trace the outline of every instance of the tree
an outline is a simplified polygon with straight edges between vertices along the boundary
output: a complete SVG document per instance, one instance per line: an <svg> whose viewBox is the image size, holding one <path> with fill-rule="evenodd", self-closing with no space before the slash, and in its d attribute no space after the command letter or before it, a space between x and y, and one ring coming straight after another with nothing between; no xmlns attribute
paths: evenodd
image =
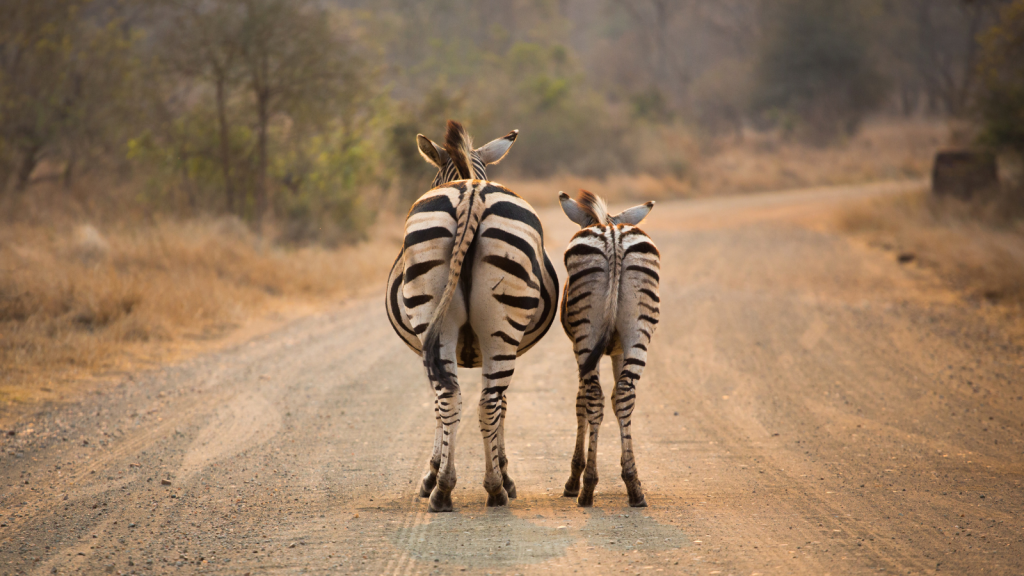
<svg viewBox="0 0 1024 576"><path fill-rule="evenodd" d="M0 191L5 188L13 171L17 190L25 189L41 160L50 156L64 161L64 180L69 186L77 159L83 149L102 140L108 131L106 121L118 114L118 106L124 103L123 88L130 79L132 38L124 32L116 15L104 10L91 18L85 14L91 3L87 0L8 0L0 5L0 155Z"/></svg>
<svg viewBox="0 0 1024 576"><path fill-rule="evenodd" d="M1016 0L1001 10L999 21L981 36L981 55L978 69L982 85L979 106L982 119L982 140L995 148L1009 150L1024 158L1024 0Z"/></svg>
<svg viewBox="0 0 1024 576"><path fill-rule="evenodd" d="M360 58L353 54L347 39L332 27L336 15L312 1L258 0L161 0L152 16L156 39L151 50L164 73L161 81L165 84L154 134L144 132L131 142L135 157L152 159L177 173L192 207L209 207L208 193L223 190L226 210L247 218L258 228L274 206L281 214L294 212L295 201L274 201L271 191L279 187L311 206L326 187L310 190L314 181L325 183L324 169L336 175L359 162L358 174L364 175L366 154L358 153L373 103ZM331 177L345 187L360 179Z"/></svg>
<svg viewBox="0 0 1024 576"><path fill-rule="evenodd" d="M237 214L236 203L241 208L233 180L230 141L231 124L228 118L228 99L240 80L238 66L240 57L241 29L244 13L243 8L238 2L210 2L203 0L164 0L157 8L159 15L167 17L160 30L161 57L174 73L193 78L213 85L218 130L217 152L223 182L227 212Z"/></svg>
<svg viewBox="0 0 1024 576"><path fill-rule="evenodd" d="M616 0L618 5L629 13L639 27L650 32L642 36L649 42L648 54L650 59L653 73L656 78L664 80L671 76L678 85L681 91L685 91L691 80L690 73L680 65L669 45L669 26L674 16L686 8L689 3L678 0L647 0L643 2L632 0Z"/></svg>
<svg viewBox="0 0 1024 576"><path fill-rule="evenodd" d="M886 93L886 84L873 57L868 35L867 15L862 4L821 0L777 0L769 11L769 23L754 73L753 109L763 116L787 117L795 120L794 128L810 141L822 144L842 135L852 134L865 114L880 104Z"/></svg>
<svg viewBox="0 0 1024 576"><path fill-rule="evenodd" d="M351 89L356 80L353 69L345 63L346 50L330 29L327 14L310 3L298 3L286 0L241 0L244 13L239 39L240 67L255 107L257 140L256 146L255 223L258 229L268 207L268 128L274 114L287 114L294 120L301 116L314 117L332 108L342 90Z"/></svg>
<svg viewBox="0 0 1024 576"><path fill-rule="evenodd" d="M899 0L881 3L884 13L881 22L885 48L891 58L886 62L894 79L903 111L908 114L915 110L923 94L927 112L961 116L969 112L977 83L978 34L995 21L998 12L997 7L1006 0Z"/></svg>

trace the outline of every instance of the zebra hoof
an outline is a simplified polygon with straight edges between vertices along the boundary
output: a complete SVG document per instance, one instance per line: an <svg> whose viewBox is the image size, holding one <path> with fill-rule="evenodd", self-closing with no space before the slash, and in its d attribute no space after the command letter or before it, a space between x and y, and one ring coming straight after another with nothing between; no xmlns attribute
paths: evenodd
<svg viewBox="0 0 1024 576"><path fill-rule="evenodd" d="M623 476L627 491L628 496L629 506L634 507L647 507L645 496L641 486L641 483L635 474L631 476Z"/></svg>
<svg viewBox="0 0 1024 576"><path fill-rule="evenodd" d="M572 475L565 485L563 493L563 497L571 497L575 498L579 494L580 490L580 483L579 479L577 475Z"/></svg>
<svg viewBox="0 0 1024 576"><path fill-rule="evenodd" d="M593 507L593 493L587 494L582 492L578 497L577 501L578 507Z"/></svg>
<svg viewBox="0 0 1024 576"><path fill-rule="evenodd" d="M503 482L503 487L505 490L509 499L516 499L516 487L514 482L511 478L506 475Z"/></svg>
<svg viewBox="0 0 1024 576"><path fill-rule="evenodd" d="M506 506L509 500L509 496L505 489L501 488L497 493L488 495L486 506L489 507L495 507Z"/></svg>
<svg viewBox="0 0 1024 576"><path fill-rule="evenodd" d="M422 481L419 493L419 497L424 498L430 497L433 489L436 486L437 480L436 474L432 473L428 473L422 480Z"/></svg>
<svg viewBox="0 0 1024 576"><path fill-rule="evenodd" d="M451 493L445 493L435 487L431 493L428 508L428 512L451 512L453 508Z"/></svg>
<svg viewBox="0 0 1024 576"><path fill-rule="evenodd" d="M629 502L629 506L637 508L642 507L648 507L644 494L640 494L638 498L634 499L633 497L630 497Z"/></svg>

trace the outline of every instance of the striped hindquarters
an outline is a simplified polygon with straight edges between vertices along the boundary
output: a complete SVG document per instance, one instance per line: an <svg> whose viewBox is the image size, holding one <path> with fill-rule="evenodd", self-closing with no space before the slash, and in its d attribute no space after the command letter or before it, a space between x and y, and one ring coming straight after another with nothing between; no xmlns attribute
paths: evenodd
<svg viewBox="0 0 1024 576"><path fill-rule="evenodd" d="M472 195L475 234L463 255L457 291L453 296L466 311L469 319L459 331L457 347L458 365L465 367L480 367L482 359L479 337L500 337L504 333L516 333L517 356L529 349L546 333L554 319L558 293L555 271L543 248L543 234L539 220L529 204L504 187L486 181L459 181L430 191L415 203L407 219L405 242L388 278L386 305L389 320L396 332L413 351L423 353L422 341L433 313L443 296L453 262L456 238L463 223L460 205L470 209L467 195ZM494 330L478 336L470 325L473 316L495 315L510 325L508 330Z"/></svg>
<svg viewBox="0 0 1024 576"><path fill-rule="evenodd" d="M619 352L624 331L638 331L648 343L659 318L660 309L659 284L660 256L652 240L639 227L623 224L595 224L580 230L571 240L565 254L565 263L568 274L561 307L563 328L573 342L577 357L581 359L581 375L594 369L601 355Z"/></svg>
<svg viewBox="0 0 1024 576"><path fill-rule="evenodd" d="M539 218L528 203L510 190L498 184L488 183L480 192L486 207L479 230L474 283L480 282L482 292L506 310L506 322L517 331L525 331L517 344L517 355L524 353L545 335L554 320L558 298L558 286L556 273L544 249L543 231ZM486 305L485 298L481 304Z"/></svg>
<svg viewBox="0 0 1024 576"><path fill-rule="evenodd" d="M425 314L414 314L416 310L428 304L441 296L444 284L447 279L457 228L456 208L467 189L466 183L456 183L451 186L435 189L422 196L412 207L406 221L405 237L401 251L390 272L387 287L386 304L389 320L396 332L411 349L418 353L422 352L421 334L426 331L430 316Z"/></svg>
<svg viewBox="0 0 1024 576"><path fill-rule="evenodd" d="M621 267L620 302L617 323L617 332L621 335L629 327L640 333L630 340L646 348L660 319L660 253L651 238L637 227L624 225L620 237L622 260Z"/></svg>

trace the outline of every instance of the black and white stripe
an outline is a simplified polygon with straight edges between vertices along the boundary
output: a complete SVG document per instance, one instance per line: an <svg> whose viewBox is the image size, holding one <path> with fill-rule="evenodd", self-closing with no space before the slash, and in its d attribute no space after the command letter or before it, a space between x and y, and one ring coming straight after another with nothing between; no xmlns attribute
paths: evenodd
<svg viewBox="0 0 1024 576"><path fill-rule="evenodd" d="M611 356L615 381L612 402L619 425L622 445L622 477L626 485L630 507L646 506L632 450L631 419L636 397L636 386L646 366L648 347L660 316L659 278L660 255L653 241L636 226L651 210L653 202L631 208L615 216L609 216L602 199L582 190L576 201L561 193L560 201L567 216L582 227L571 240L564 254L568 276L561 306L561 320L566 333L572 341L579 369L579 387L576 404L577 436L570 476L565 485L564 496L577 497L579 506L590 506L598 479L596 462L598 431L603 419L604 399L599 379L599 359L606 354ZM589 429L589 441L585 458L583 448Z"/></svg>
<svg viewBox="0 0 1024 576"><path fill-rule="evenodd" d="M489 506L502 505L515 496L515 483L508 477L504 441L505 391L511 382L516 358L530 348L551 328L558 299L557 275L543 248L543 232L539 219L528 203L510 190L486 179L483 167L500 159L515 140L516 132L473 151L461 125L450 121L444 149L419 136L422 155L440 169L435 181L444 183L422 196L411 208L405 227L405 242L388 278L386 304L389 319L396 332L411 349L422 356L435 397L436 424L434 448L427 473L422 482L420 496L430 496L429 511L451 511L451 492L455 485L454 441L461 414L461 394L455 367L483 367L483 388L480 400L479 420L485 448L485 484ZM453 173L470 179L446 180Z"/></svg>

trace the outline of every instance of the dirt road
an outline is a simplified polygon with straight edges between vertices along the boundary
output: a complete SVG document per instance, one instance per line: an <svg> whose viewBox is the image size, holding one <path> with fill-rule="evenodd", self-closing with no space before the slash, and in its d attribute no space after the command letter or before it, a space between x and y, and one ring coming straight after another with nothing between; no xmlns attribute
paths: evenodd
<svg viewBox="0 0 1024 576"><path fill-rule="evenodd" d="M595 507L583 510L561 495L574 439L575 368L569 343L558 327L519 362L509 395L507 442L519 497L504 509L485 509L481 441L475 428L479 370L462 370L466 412L458 439L455 513L431 516L416 493L432 442L431 396L419 361L390 330L380 296L354 301L235 348L128 378L75 404L54 406L18 424L0 440L0 573L221 573L522 574L551 573L824 574L1024 574L1024 353L957 296L943 290L927 271L806 225L834 206L899 187L873 186L658 204L644 226L662 251L662 319L638 393L633 436L649 509L629 509L620 478L616 425L606 416ZM542 211L549 252L557 262L573 228L556 207Z"/></svg>

